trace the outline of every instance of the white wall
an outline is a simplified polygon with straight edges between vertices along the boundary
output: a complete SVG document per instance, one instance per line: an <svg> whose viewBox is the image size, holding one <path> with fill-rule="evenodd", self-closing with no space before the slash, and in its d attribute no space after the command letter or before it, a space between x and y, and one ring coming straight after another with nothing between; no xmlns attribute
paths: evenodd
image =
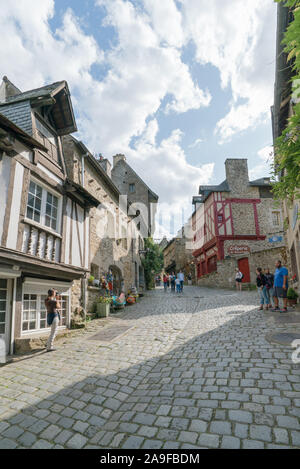
<svg viewBox="0 0 300 469"><path fill-rule="evenodd" d="M10 249L16 249L17 243L18 234L18 230L20 211L22 192L23 184L24 168L21 164L17 162L15 170L14 187L12 201L10 218L9 222L8 235L6 247Z"/></svg>
<svg viewBox="0 0 300 469"><path fill-rule="evenodd" d="M10 177L11 163L11 158L3 154L2 160L0 162L0 245L1 241L3 232L3 226L5 214L7 199L7 195Z"/></svg>

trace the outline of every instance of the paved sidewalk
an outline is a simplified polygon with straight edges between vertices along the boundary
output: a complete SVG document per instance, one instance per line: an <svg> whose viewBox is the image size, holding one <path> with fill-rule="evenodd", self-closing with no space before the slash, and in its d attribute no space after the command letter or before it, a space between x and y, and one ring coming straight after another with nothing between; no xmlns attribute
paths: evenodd
<svg viewBox="0 0 300 469"><path fill-rule="evenodd" d="M139 304L126 308L125 313L112 317L104 327L129 326L128 330L112 342L99 341L94 335L104 328L95 323L91 330L77 335L58 345L58 350L50 354L41 354L0 368L0 448L171 448L300 448L300 366L291 362L292 348L267 342L266 335L275 330L294 330L295 326L275 325L271 314L257 310L257 296L255 292L233 292L185 286L183 295L164 293L162 289L149 293Z"/></svg>

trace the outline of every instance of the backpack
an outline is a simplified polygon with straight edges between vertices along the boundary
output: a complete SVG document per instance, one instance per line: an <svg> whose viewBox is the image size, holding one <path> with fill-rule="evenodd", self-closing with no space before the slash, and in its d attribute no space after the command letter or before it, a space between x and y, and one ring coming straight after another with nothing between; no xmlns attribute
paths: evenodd
<svg viewBox="0 0 300 469"><path fill-rule="evenodd" d="M241 281L244 277L244 274L242 272L241 275Z"/></svg>

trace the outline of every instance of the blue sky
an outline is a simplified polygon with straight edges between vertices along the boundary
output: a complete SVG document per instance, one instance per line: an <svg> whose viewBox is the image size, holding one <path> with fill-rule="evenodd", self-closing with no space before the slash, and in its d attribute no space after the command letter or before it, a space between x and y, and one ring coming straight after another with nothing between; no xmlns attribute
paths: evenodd
<svg viewBox="0 0 300 469"><path fill-rule="evenodd" d="M23 90L66 78L71 90L79 131L77 136L94 152L101 153L110 159L116 153L124 153L128 161L160 197L160 217L165 221L156 236L161 236L169 231L169 218L175 217L175 230L180 226L183 210L186 218L191 211L191 197L196 194L199 184L220 183L224 178L224 162L227 157L248 158L251 180L267 175L269 170L268 157L272 140L270 109L273 99L275 52L276 6L272 0L210 0L137 0L54 0L11 0L3 9L0 21L2 36L7 37L1 44L1 72Z"/></svg>

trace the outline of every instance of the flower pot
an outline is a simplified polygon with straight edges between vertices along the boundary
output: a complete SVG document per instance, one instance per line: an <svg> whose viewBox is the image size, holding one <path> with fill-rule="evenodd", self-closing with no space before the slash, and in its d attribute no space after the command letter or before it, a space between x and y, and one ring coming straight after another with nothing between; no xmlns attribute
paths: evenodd
<svg viewBox="0 0 300 469"><path fill-rule="evenodd" d="M288 297L287 302L288 300L288 305L291 306L296 305L297 303L297 299L289 299Z"/></svg>
<svg viewBox="0 0 300 469"><path fill-rule="evenodd" d="M108 303L97 303L97 317L107 317L109 316L110 308L110 304Z"/></svg>

